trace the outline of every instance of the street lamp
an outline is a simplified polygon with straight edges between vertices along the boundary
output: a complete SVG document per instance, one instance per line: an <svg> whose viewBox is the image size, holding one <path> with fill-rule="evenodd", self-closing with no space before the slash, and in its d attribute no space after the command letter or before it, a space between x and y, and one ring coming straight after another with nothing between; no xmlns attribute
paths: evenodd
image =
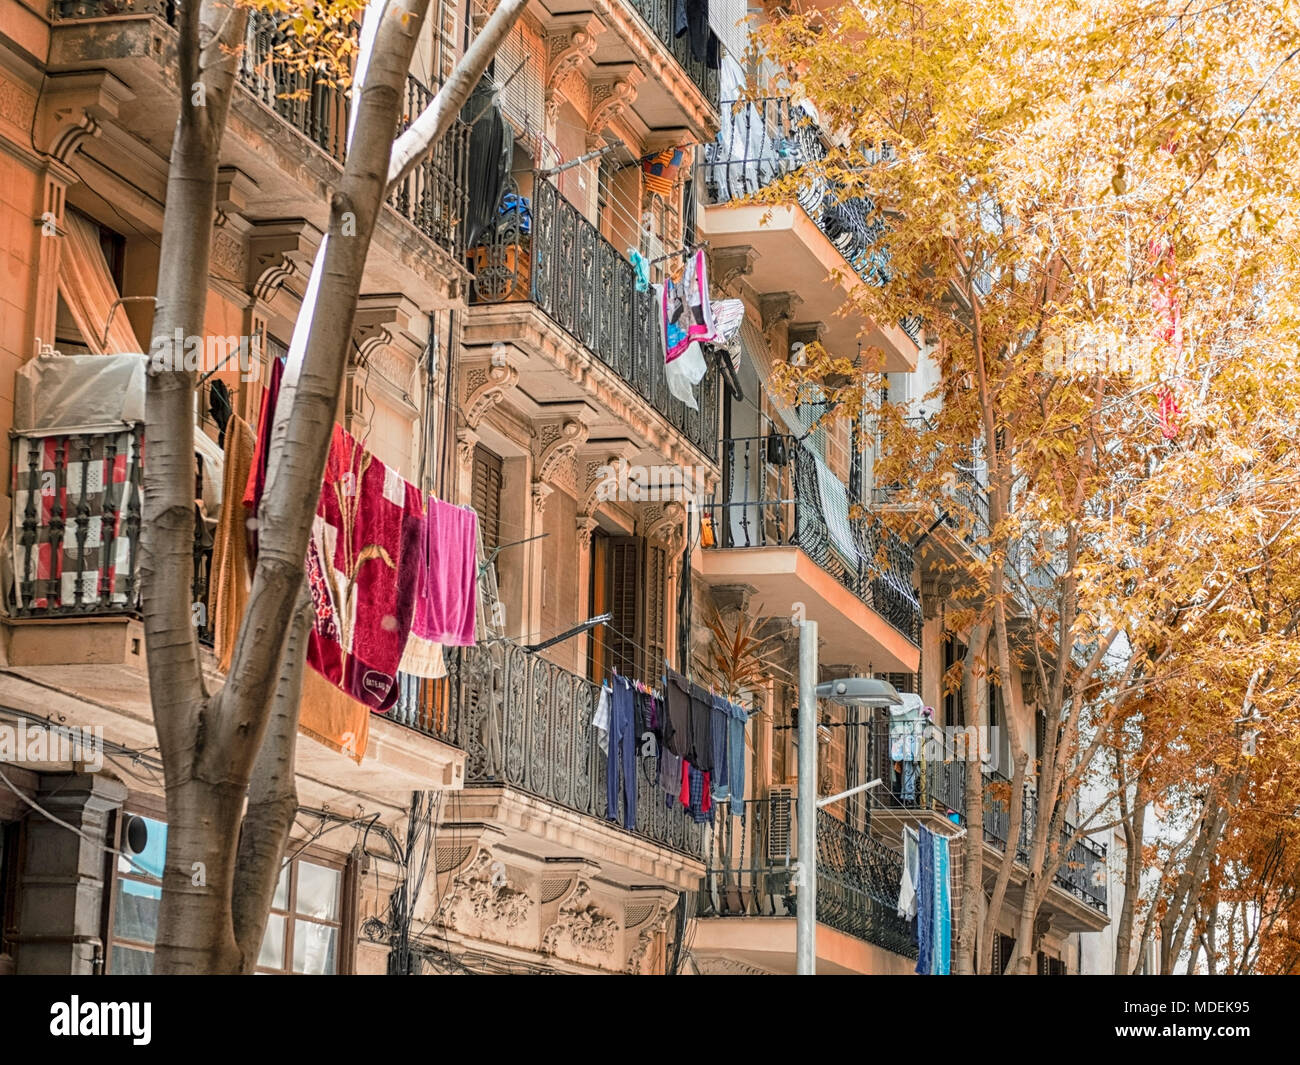
<svg viewBox="0 0 1300 1065"><path fill-rule="evenodd" d="M891 683L872 677L845 678L818 685L818 623L807 619L800 626L799 675L797 835L798 849L796 928L796 970L798 975L816 975L816 813L819 805L816 795L816 706L819 698L825 698L840 705L875 707L901 705L902 700ZM874 780L833 797L837 799L871 788L881 782Z"/></svg>

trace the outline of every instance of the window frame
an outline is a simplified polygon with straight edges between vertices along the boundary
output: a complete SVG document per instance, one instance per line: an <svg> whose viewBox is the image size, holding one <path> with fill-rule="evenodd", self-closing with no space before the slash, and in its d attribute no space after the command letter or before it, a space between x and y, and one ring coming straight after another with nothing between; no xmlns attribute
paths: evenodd
<svg viewBox="0 0 1300 1065"><path fill-rule="evenodd" d="M289 863L289 886L285 909L277 909L274 904L274 894L268 914L268 926L271 916L285 917L284 944L284 967L277 969L257 964L253 970L260 975L347 975L352 972L353 958L350 939L344 931L352 925L351 914L355 907L353 886L355 882L351 874L354 863L309 849L294 854ZM298 914L296 908L300 865L304 862L339 873L337 918L334 922ZM294 938L295 925L298 921L335 928L337 932L335 966L334 973L316 974L298 973L293 970Z"/></svg>

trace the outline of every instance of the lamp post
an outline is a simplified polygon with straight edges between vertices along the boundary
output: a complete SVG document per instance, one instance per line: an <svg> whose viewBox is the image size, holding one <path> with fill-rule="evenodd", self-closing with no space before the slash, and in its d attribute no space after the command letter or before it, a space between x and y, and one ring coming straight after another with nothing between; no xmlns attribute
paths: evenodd
<svg viewBox="0 0 1300 1065"><path fill-rule="evenodd" d="M796 971L798 975L816 975L816 907L817 877L816 816L819 805L816 795L816 709L818 698L826 698L840 705L881 706L899 705L903 702L891 684L873 677L853 677L818 685L818 625L816 621L803 621L800 626L799 665L797 835L798 856L796 926ZM839 799L877 785L879 781L875 780L834 796Z"/></svg>

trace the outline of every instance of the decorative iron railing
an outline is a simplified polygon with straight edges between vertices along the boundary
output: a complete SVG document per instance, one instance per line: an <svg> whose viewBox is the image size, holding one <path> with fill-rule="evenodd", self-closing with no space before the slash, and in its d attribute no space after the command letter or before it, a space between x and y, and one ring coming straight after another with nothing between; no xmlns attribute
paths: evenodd
<svg viewBox="0 0 1300 1065"><path fill-rule="evenodd" d="M928 726L923 735L917 762L907 763L894 760L890 739L891 720L888 712L876 711L870 720L868 749L870 769L866 779L878 778L883 783L868 793L871 806L898 809L932 810L941 813L964 810L965 758L976 750L974 737L970 737L970 752L947 742L937 726Z"/></svg>
<svg viewBox="0 0 1300 1065"><path fill-rule="evenodd" d="M259 12L251 12L244 47L239 58L239 84L258 101L341 165L345 154L349 106L348 94L332 74L312 67L304 69L286 59L278 47L284 42L283 18ZM457 120L444 138L388 198L393 209L460 263L464 254L464 223L467 213L468 125ZM63 20L153 15L174 26L177 6L174 0L54 0L53 18ZM432 98L434 94L415 77L408 76L403 129Z"/></svg>
<svg viewBox="0 0 1300 1065"><path fill-rule="evenodd" d="M845 494L850 510L834 515L823 498L816 456L790 435L774 434L763 436L722 440L722 480L714 501L703 506L704 520L716 549L795 545L904 635L919 646L921 621L919 594L914 585L914 560L911 546L869 514L855 514L860 508L851 494Z"/></svg>
<svg viewBox="0 0 1300 1065"><path fill-rule="evenodd" d="M697 410L692 410L669 393L662 358L661 330L651 292L637 292L635 272L629 261L547 180L537 181L527 211L521 207L501 213L499 223L484 245L471 249L474 276L470 303L532 302L615 373L709 459L717 460L718 374L710 370L696 388Z"/></svg>
<svg viewBox="0 0 1300 1065"><path fill-rule="evenodd" d="M631 0L631 5L648 25L659 40L667 47L691 81L699 88L711 106L717 109L720 91L720 73L718 69L710 69L705 60L696 60L692 54L688 34L676 35L675 11L680 0Z"/></svg>
<svg viewBox="0 0 1300 1065"><path fill-rule="evenodd" d="M1066 850L1054 878L1056 886L1103 913L1108 911L1108 885L1106 847L1081 836ZM1011 783L1003 774L991 773L986 776L984 804L984 833L986 842L1005 852L1010 828L1010 809L1009 800ZM1033 787L1025 787L1022 799L1024 806L1016 852L1017 859L1023 862L1028 858L1038 814L1038 797ZM1076 828L1067 821L1063 827L1059 846L1065 848Z"/></svg>
<svg viewBox="0 0 1300 1065"><path fill-rule="evenodd" d="M590 722L600 686L518 646L500 643L448 651L449 678L443 683L401 677L398 702L388 717L460 748L466 753L465 787L510 785L588 816L607 819L607 757L599 748ZM635 834L697 858L704 857L704 831L679 804L669 808L659 785L655 758L637 756Z"/></svg>
<svg viewBox="0 0 1300 1065"><path fill-rule="evenodd" d="M391 720L443 742L458 746L459 735L452 718L453 705L446 681L426 679L399 672L399 698L387 715Z"/></svg>
<svg viewBox="0 0 1300 1065"><path fill-rule="evenodd" d="M739 817L726 804L720 804L700 898L699 916L755 916L788 917L797 913L798 899L791 889L791 868L797 856L796 799L780 795L741 802ZM915 957L918 951L912 926L896 914L901 883L902 857L875 837L846 826L824 810L817 811L817 916L821 923L904 956Z"/></svg>
<svg viewBox="0 0 1300 1065"><path fill-rule="evenodd" d="M828 156L827 147L813 115L788 97L766 97L750 101L738 100L720 102L721 128L715 141L705 147L699 173L701 193L707 203L723 204L753 196L777 180ZM884 285L891 276L885 224L869 199L862 197L844 198L828 180L814 175L801 183L796 201L833 244L856 275L867 284ZM908 318L899 323L914 343L921 345L921 321Z"/></svg>

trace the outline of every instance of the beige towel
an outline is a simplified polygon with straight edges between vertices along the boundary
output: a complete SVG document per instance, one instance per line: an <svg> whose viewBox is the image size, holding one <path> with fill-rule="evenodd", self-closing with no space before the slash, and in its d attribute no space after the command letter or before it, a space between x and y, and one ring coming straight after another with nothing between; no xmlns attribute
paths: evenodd
<svg viewBox="0 0 1300 1065"><path fill-rule="evenodd" d="M251 426L237 415L232 415L226 428L221 510L214 539L211 567L209 604L211 612L215 654L222 672L229 670L235 642L249 596L251 576L246 527L247 516L241 501L253 461L255 440Z"/></svg>
<svg viewBox="0 0 1300 1065"><path fill-rule="evenodd" d="M399 667L400 672L413 676L431 679L439 679L447 676L448 672L442 645L410 633L408 637Z"/></svg>

